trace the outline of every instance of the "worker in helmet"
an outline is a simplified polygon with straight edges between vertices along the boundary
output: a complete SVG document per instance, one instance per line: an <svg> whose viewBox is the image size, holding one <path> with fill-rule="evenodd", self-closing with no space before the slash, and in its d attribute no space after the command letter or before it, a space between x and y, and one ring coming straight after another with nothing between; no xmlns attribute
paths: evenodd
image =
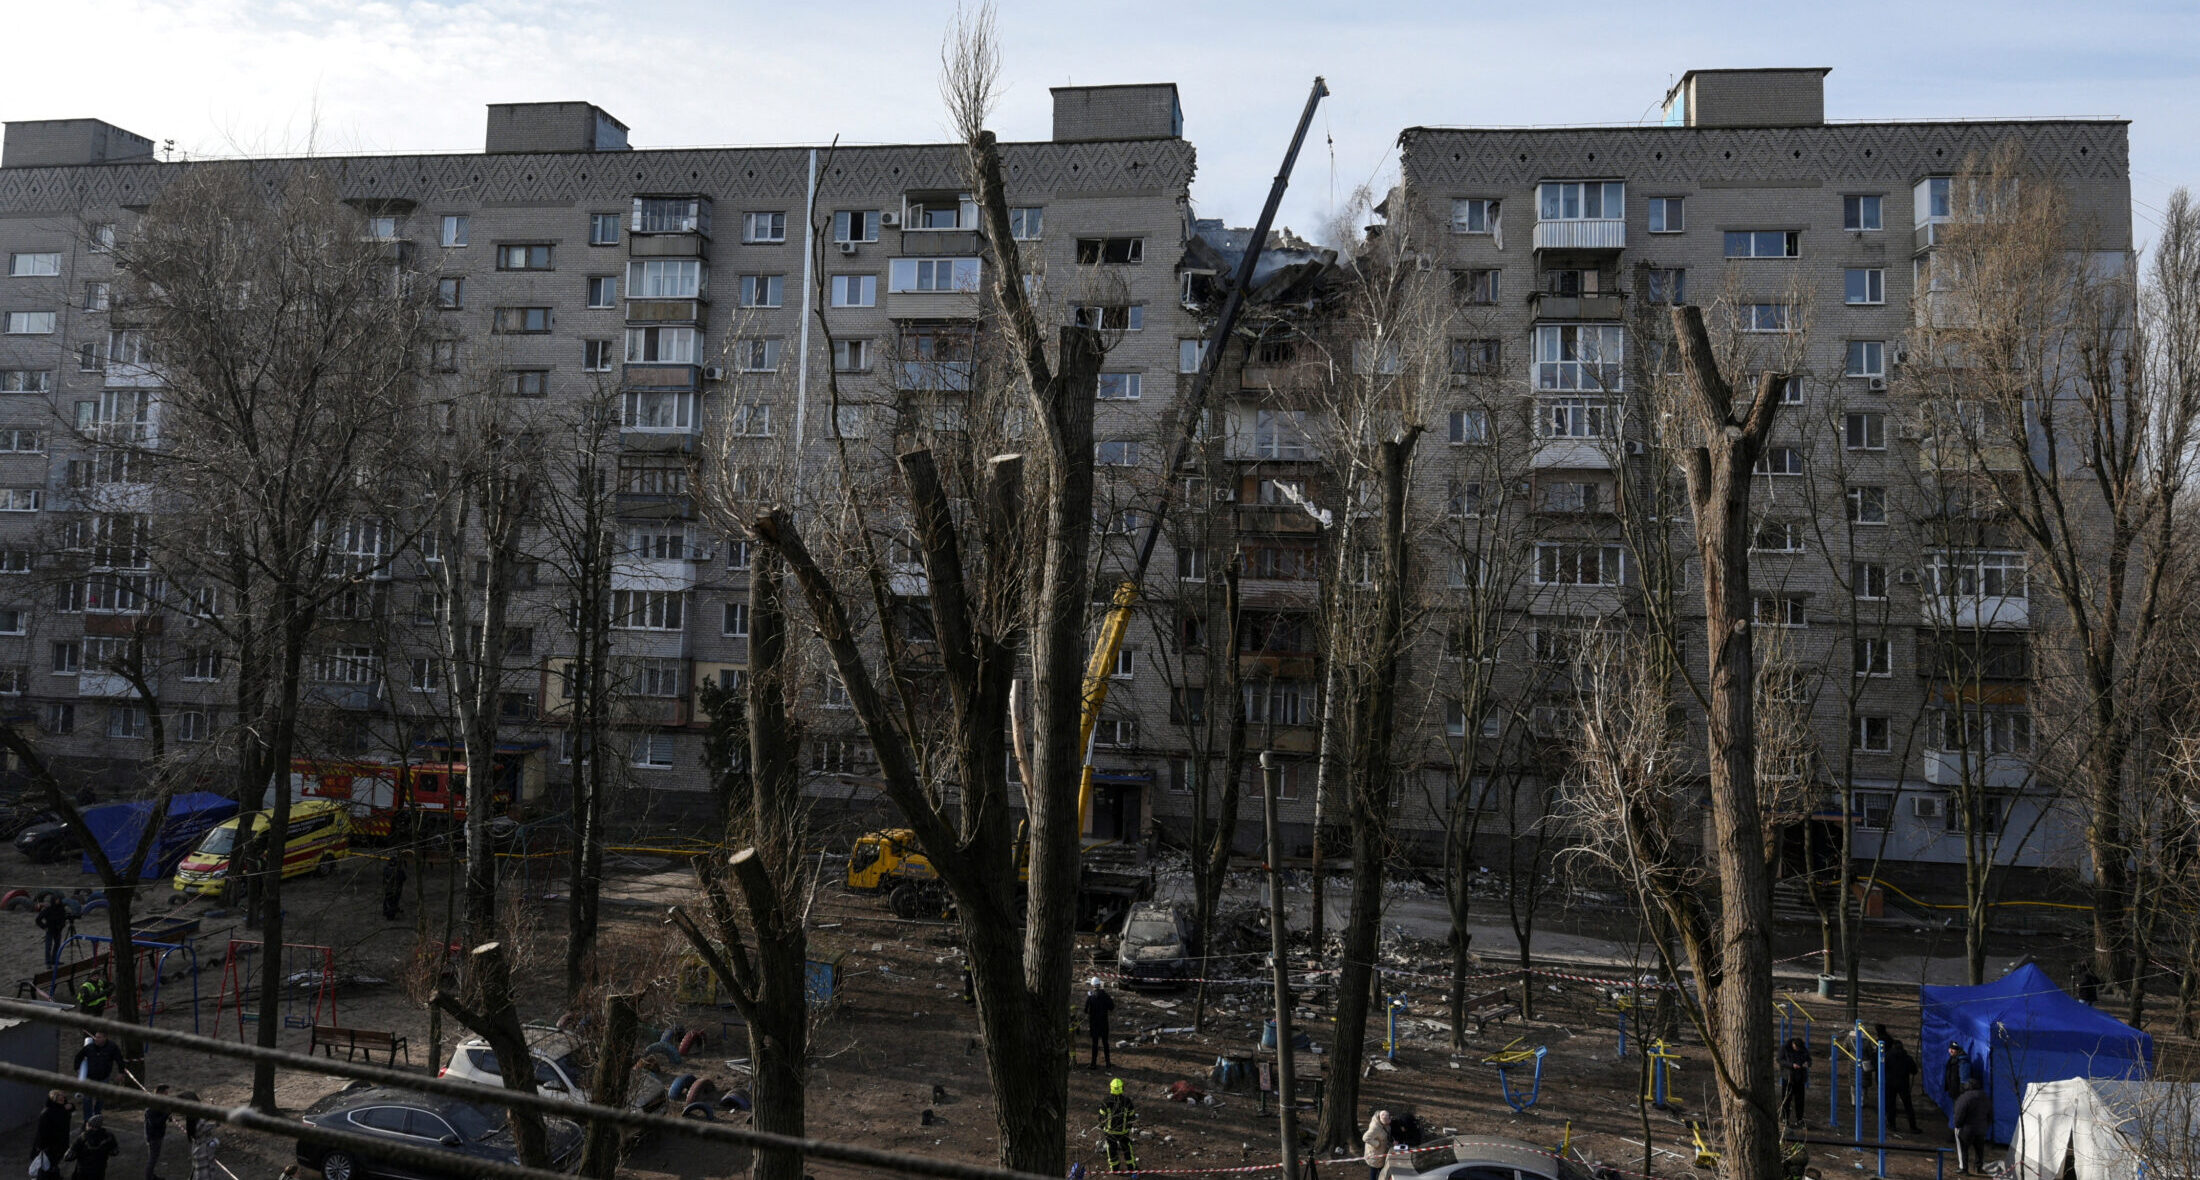
<svg viewBox="0 0 2200 1180"><path fill-rule="evenodd" d="M1128 1172L1136 1169L1133 1141L1138 1117L1134 1102L1127 1096L1123 1079L1114 1077L1109 1084L1109 1097L1100 1105L1101 1128L1109 1172Z"/></svg>

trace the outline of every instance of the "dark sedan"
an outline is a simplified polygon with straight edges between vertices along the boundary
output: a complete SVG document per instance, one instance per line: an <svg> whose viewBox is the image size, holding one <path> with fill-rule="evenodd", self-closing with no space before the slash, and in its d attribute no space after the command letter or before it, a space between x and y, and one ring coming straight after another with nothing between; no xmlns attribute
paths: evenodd
<svg viewBox="0 0 2200 1180"><path fill-rule="evenodd" d="M75 834L59 819L49 815L22 828L15 838L15 848L35 863L49 863L58 861L70 854L80 851L80 844Z"/></svg>
<svg viewBox="0 0 2200 1180"><path fill-rule="evenodd" d="M299 1140L296 1150L299 1164L319 1171L326 1180L362 1180L367 1176L409 1180L477 1175L473 1160L517 1163L516 1147L503 1110L389 1087L355 1085L321 1100L303 1115L306 1123L448 1154L449 1164L432 1168ZM562 1171L573 1163L582 1141L579 1126L567 1120L554 1118L545 1120L552 1165Z"/></svg>

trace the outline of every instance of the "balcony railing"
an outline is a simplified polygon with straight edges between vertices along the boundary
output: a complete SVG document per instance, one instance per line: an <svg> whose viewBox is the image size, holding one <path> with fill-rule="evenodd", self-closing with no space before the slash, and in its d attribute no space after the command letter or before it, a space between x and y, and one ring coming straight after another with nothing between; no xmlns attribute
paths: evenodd
<svg viewBox="0 0 2200 1180"><path fill-rule="evenodd" d="M2029 598L2017 596L1947 596L1927 594L1922 597L1921 609L1928 623L1938 626L1965 629L2023 629L2029 626Z"/></svg>
<svg viewBox="0 0 2200 1180"><path fill-rule="evenodd" d="M1927 750L1925 754L1925 778L1928 783L1938 786L1959 786L1967 781L1973 786L2000 789L2025 787L2033 776L2032 764L2026 757L2008 754L1986 754L1979 751Z"/></svg>
<svg viewBox="0 0 2200 1180"><path fill-rule="evenodd" d="M1533 248L1537 250L1622 250L1626 248L1626 224L1623 219L1607 218L1603 219L1570 219L1539 221L1534 228Z"/></svg>

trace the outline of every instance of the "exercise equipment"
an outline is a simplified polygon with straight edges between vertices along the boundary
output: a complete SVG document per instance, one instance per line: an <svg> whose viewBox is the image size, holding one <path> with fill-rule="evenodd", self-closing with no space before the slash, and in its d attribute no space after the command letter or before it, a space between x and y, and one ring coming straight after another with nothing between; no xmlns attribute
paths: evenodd
<svg viewBox="0 0 2200 1180"><path fill-rule="evenodd" d="M1861 1143L1864 1139L1866 1087L1865 1074L1871 1073L1877 1116L1878 1142L1876 1177L1886 1177L1887 1096L1885 1089L1885 1046L1858 1021L1851 1030L1829 1034L1829 1125L1837 1131L1841 1124L1840 1104L1842 1092L1839 1074L1842 1060L1846 1058L1851 1064L1850 1086L1852 1109L1853 1138ZM1862 1067L1868 1059L1873 1067L1868 1071Z"/></svg>
<svg viewBox="0 0 2200 1180"><path fill-rule="evenodd" d="M1649 1064L1648 1091L1643 1096L1656 1110L1667 1111L1673 1103L1669 1093L1669 1072L1678 1072L1680 1058L1661 1038L1650 1042L1644 1051Z"/></svg>
<svg viewBox="0 0 2200 1180"><path fill-rule="evenodd" d="M303 1029L338 1023L333 947L324 945L283 943L278 950L283 957L282 1017L284 1028ZM236 1032L241 1042L245 1037L245 1025L255 1023L266 1014L268 997L258 994L258 956L267 952L263 941L231 938L224 959L224 976L215 1018L215 1035L221 1035L223 1017L235 1003Z"/></svg>
<svg viewBox="0 0 2200 1180"><path fill-rule="evenodd" d="M1398 1021L1401 1013L1406 1010L1408 1001L1407 996L1400 994L1389 997L1386 1005L1388 1028L1385 1046L1388 1059L1394 1060L1398 1042Z"/></svg>
<svg viewBox="0 0 2200 1180"><path fill-rule="evenodd" d="M1696 1168L1717 1169L1720 1164L1720 1153L1707 1143L1707 1126L1704 1119L1695 1117L1686 1118L1686 1126L1692 1138L1695 1153L1693 1163Z"/></svg>
<svg viewBox="0 0 2200 1180"><path fill-rule="evenodd" d="M1484 1064L1496 1067L1503 1098L1516 1113L1525 1113L1535 1105L1539 1099L1543 1067L1548 1047L1541 1045L1530 1048L1517 1048L1522 1038L1516 1038L1502 1049L1484 1059ZM1510 1069L1532 1062L1534 1067L1532 1081L1527 1093L1523 1096L1515 1090L1510 1080Z"/></svg>

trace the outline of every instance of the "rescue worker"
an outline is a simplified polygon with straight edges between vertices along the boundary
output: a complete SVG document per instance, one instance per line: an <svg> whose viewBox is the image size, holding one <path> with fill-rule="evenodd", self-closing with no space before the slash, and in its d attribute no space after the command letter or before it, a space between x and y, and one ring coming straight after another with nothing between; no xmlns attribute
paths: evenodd
<svg viewBox="0 0 2200 1180"><path fill-rule="evenodd" d="M44 961L48 967L57 966L59 952L67 928L72 922L65 902L59 894L49 894L47 903L39 909L34 922L44 935Z"/></svg>
<svg viewBox="0 0 2200 1180"><path fill-rule="evenodd" d="M102 1016L113 992L113 985L104 977L96 976L77 984L75 1000L76 1005L83 1014L96 1017Z"/></svg>
<svg viewBox="0 0 2200 1180"><path fill-rule="evenodd" d="M1101 1068L1103 1061L1112 1069L1112 1050L1110 1040L1110 1015L1116 1004L1098 976L1089 979L1089 990L1082 1003L1090 1044L1090 1057L1088 1068L1094 1070Z"/></svg>
<svg viewBox="0 0 2200 1180"><path fill-rule="evenodd" d="M407 875L405 867L397 856L393 855L385 859L381 874L383 914L386 920L395 920L399 915L402 891Z"/></svg>
<svg viewBox="0 0 2200 1180"><path fill-rule="evenodd" d="M1126 1095L1124 1079L1115 1078L1110 1081L1109 1096L1100 1107L1103 1142L1110 1172L1128 1172L1136 1168L1133 1138L1138 1118L1134 1102Z"/></svg>

